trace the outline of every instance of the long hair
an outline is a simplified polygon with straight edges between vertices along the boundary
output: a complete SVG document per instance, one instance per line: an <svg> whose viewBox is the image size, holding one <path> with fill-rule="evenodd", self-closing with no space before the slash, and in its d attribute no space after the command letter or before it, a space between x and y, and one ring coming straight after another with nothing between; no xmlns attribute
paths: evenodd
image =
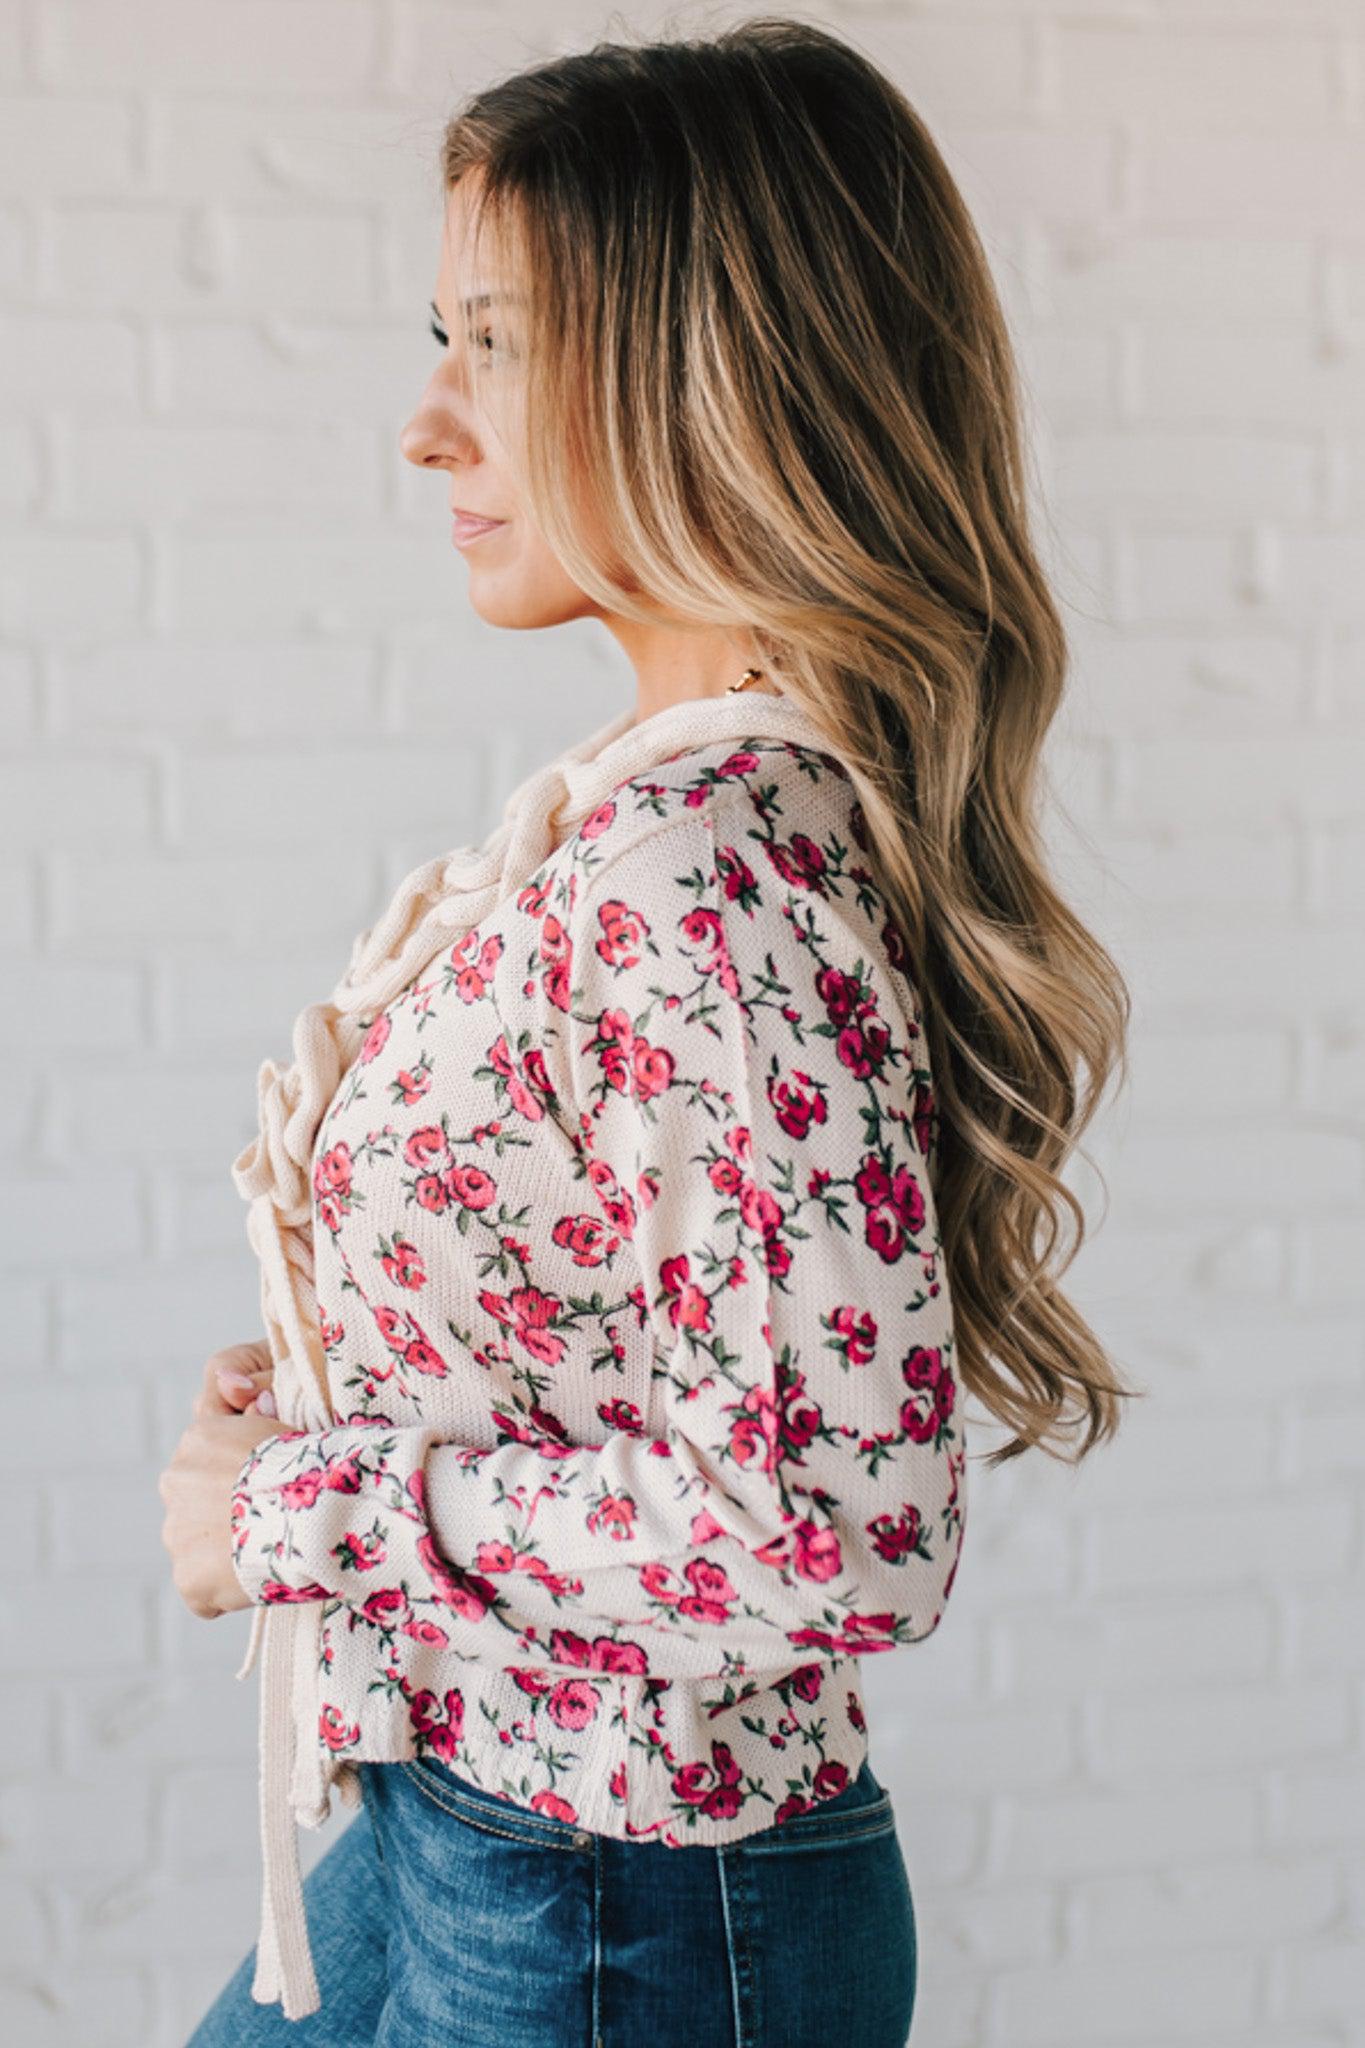
<svg viewBox="0 0 1365 2048"><path fill-rule="evenodd" d="M815 718L855 783L857 835L889 907L886 941L902 952L920 994L935 1094L934 1187L964 1386L1014 1437L987 1460L994 1466L1034 1445L1075 1462L1116 1427L1124 1388L1104 1347L1057 1283L1086 1234L1084 1212L1060 1176L1125 1050L1131 998L1116 963L1063 900L1048 873L1039 828L1042 744L1061 700L1068 658L1064 628L1029 534L1016 367L989 265L963 199L922 121L894 84L850 45L806 21L761 16L706 39L603 43L526 68L465 99L447 124L440 153L444 190L467 178L474 250L491 243L528 296L515 330L525 340L508 451L540 530L577 585L613 614L746 628L771 676Z"/></svg>

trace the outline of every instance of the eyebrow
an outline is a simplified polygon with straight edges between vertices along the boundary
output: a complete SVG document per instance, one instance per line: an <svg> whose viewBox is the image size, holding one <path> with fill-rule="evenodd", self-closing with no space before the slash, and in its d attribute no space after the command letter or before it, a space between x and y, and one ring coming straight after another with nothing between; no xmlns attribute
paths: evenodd
<svg viewBox="0 0 1365 2048"><path fill-rule="evenodd" d="M522 295L506 292L477 294L466 297L460 302L463 307L468 308L475 306L492 304L495 300L506 301L518 301ZM438 322L442 322L442 315L434 299L429 302L431 311Z"/></svg>

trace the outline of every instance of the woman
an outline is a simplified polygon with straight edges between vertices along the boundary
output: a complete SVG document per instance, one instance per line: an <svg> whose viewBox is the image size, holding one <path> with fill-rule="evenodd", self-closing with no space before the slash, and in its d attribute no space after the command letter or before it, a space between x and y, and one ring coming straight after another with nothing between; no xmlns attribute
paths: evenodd
<svg viewBox="0 0 1365 2048"><path fill-rule="evenodd" d="M601 46L521 73L466 103L444 138L446 209L433 309L441 357L402 438L409 460L445 474L478 614L513 630L599 618L635 667L637 701L514 790L498 831L409 874L331 997L299 1018L293 1068L261 1067L259 1135L234 1166L261 1268L266 1342L218 1355L162 1487L178 1589L198 1614L251 1605L262 1650L262 1818L267 1878L261 1938L193 2036L193 2048L281 2041L543 2044L903 2044L917 1983L914 1908L890 1799L870 1766L859 1663L928 1636L944 1614L963 1540L966 1392L1015 1433L990 1461L1111 1435L1126 1388L1056 1282L1060 1173L1123 1051L1127 990L1045 875L1035 814L1041 745L1061 697L1065 637L1028 536L1011 350L980 245L941 158L905 99L851 47L809 24L764 18L705 41ZM333 1786L366 1810L299 1887L294 1820L319 1826Z"/></svg>

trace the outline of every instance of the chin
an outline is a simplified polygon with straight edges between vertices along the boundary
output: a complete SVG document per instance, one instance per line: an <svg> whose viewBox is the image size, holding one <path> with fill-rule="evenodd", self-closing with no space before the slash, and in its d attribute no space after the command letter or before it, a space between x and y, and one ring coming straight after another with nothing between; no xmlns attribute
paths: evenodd
<svg viewBox="0 0 1365 2048"><path fill-rule="evenodd" d="M498 586L496 578L483 578L474 571L470 576L468 595L471 608L489 625L514 630L531 630L554 626L584 615L590 607L583 592L555 593L538 596Z"/></svg>

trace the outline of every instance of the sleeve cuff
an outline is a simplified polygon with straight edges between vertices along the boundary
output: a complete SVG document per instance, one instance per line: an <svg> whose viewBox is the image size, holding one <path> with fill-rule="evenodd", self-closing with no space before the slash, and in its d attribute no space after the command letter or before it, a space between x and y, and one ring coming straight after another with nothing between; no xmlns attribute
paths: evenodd
<svg viewBox="0 0 1365 2048"><path fill-rule="evenodd" d="M281 1498L281 1489L296 1469L298 1432L276 1432L252 1447L238 1472L231 1494L231 1557L238 1581L251 1604L271 1604L328 1598L328 1590L301 1572L302 1560L288 1558L289 1511Z"/></svg>

